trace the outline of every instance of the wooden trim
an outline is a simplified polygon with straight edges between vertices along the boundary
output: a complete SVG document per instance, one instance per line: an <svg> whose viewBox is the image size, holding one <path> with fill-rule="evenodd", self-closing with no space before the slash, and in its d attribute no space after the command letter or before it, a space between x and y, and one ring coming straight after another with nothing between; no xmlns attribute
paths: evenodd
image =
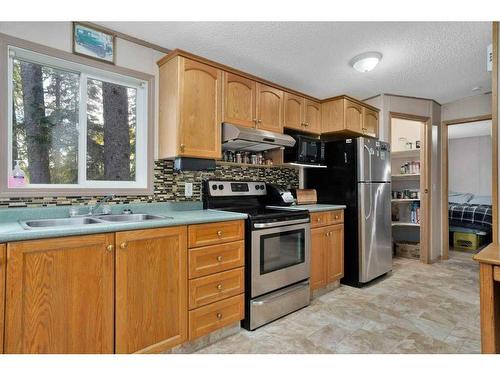
<svg viewBox="0 0 500 375"><path fill-rule="evenodd" d="M421 169L420 189L421 193L421 204L420 206L422 214L422 223L420 227L420 261L427 264L431 263L430 255L431 233L431 198L432 194L431 183L431 176L432 126L430 117L421 116L395 112L389 112L389 139L391 139L392 129L392 119L401 119L413 121L421 123L421 149L420 153Z"/></svg>
<svg viewBox="0 0 500 375"><path fill-rule="evenodd" d="M445 260L449 259L449 232L448 209L448 196L449 180L448 176L449 172L448 141L448 126L453 125L460 125L474 122L491 120L493 115L489 114L487 115L483 115L465 118L456 119L444 121L441 124L441 159L442 163L441 174L441 218L442 228L441 226L442 234L442 259ZM493 195L493 185L492 187L492 197ZM494 185L494 179L491 184Z"/></svg>
<svg viewBox="0 0 500 375"><path fill-rule="evenodd" d="M500 326L498 319L499 307L500 307L498 291L500 290L499 285L493 280L493 266L490 264L480 263L480 313L481 335L481 350L483 354L492 354L499 353L500 349L500 344L499 340L500 334Z"/></svg>
<svg viewBox="0 0 500 375"><path fill-rule="evenodd" d="M7 92L8 82L7 74L8 60L8 47L11 46L25 49L42 54L118 74L146 81L148 85L148 137L147 156L148 160L147 183L146 188L83 188L79 187L59 189L41 189L35 188L7 189L7 177L10 166L7 165L7 158L2 158L0 165L0 197L78 196L83 195L102 196L112 192L118 195L153 195L154 144L155 140L154 132L155 110L155 77L149 74L126 68L74 54L0 33L0 88L3 92ZM8 95L3 95L0 99L0 149L7 150L8 142L7 136L8 132Z"/></svg>
<svg viewBox="0 0 500 375"><path fill-rule="evenodd" d="M411 96L402 95L387 93L383 93L384 96L400 97L401 98L414 99L418 100L431 101L440 106L443 105L441 104L435 100L434 99L426 98Z"/></svg>
<svg viewBox="0 0 500 375"><path fill-rule="evenodd" d="M498 60L499 28L499 22L493 22L493 61L492 84L492 159L492 229L492 239L495 243L499 241L498 228L498 192L499 194L498 185L498 141L498 67L499 69Z"/></svg>
<svg viewBox="0 0 500 375"><path fill-rule="evenodd" d="M142 39L138 38L132 36L100 25L92 22L81 22L77 22L82 25L98 29L107 33L113 34L117 38L119 38L145 47L150 48L163 53L167 54L171 52L171 50L153 43L151 43Z"/></svg>

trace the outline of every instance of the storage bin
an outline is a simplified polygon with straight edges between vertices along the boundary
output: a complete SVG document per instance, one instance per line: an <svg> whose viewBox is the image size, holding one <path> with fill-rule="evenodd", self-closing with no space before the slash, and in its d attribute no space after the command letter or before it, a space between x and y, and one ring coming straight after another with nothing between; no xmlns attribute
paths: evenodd
<svg viewBox="0 0 500 375"><path fill-rule="evenodd" d="M464 250L475 251L485 243L486 237L486 232L469 233L471 232L463 232L455 231L453 237L453 245L454 249Z"/></svg>
<svg viewBox="0 0 500 375"><path fill-rule="evenodd" d="M399 242L395 242L395 255L399 257L409 258L414 259L419 259L420 257L420 242L400 241Z"/></svg>

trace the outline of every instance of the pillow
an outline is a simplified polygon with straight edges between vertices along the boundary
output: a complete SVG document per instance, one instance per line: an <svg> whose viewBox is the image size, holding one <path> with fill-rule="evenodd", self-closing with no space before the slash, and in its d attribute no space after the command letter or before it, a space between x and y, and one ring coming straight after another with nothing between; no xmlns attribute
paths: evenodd
<svg viewBox="0 0 500 375"><path fill-rule="evenodd" d="M449 192L449 197L448 199L449 203L460 204L468 203L471 198L472 200L473 194L469 193L468 193Z"/></svg>
<svg viewBox="0 0 500 375"><path fill-rule="evenodd" d="M491 196L478 196L474 195L467 203L474 205L492 205L492 201Z"/></svg>

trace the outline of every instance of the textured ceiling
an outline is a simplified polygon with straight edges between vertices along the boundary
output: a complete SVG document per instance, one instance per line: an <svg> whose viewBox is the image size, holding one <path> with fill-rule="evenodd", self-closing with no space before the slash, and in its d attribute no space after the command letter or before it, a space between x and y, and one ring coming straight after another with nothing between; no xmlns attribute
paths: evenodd
<svg viewBox="0 0 500 375"><path fill-rule="evenodd" d="M486 49L491 40L491 22L240 22L99 22L105 26L171 49L179 48L234 67L296 90L321 98L345 93L361 99L382 93L388 93L429 98L445 103L491 90L491 74L486 71ZM348 63L355 55L372 50L381 52L385 56L373 72L360 73L351 68ZM482 91L470 91L474 86L482 86Z"/></svg>

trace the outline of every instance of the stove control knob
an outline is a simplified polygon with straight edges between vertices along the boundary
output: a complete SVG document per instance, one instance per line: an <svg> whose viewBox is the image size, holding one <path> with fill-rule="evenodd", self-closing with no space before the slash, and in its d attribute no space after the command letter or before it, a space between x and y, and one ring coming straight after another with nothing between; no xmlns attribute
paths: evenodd
<svg viewBox="0 0 500 375"><path fill-rule="evenodd" d="M213 190L217 190L217 185L215 184L213 184L212 187Z"/></svg>
<svg viewBox="0 0 500 375"><path fill-rule="evenodd" d="M218 187L221 191L222 190L224 189L224 185L223 184L219 184Z"/></svg>
<svg viewBox="0 0 500 375"><path fill-rule="evenodd" d="M261 190L264 190L265 189L265 185L260 185Z"/></svg>
<svg viewBox="0 0 500 375"><path fill-rule="evenodd" d="M260 185L256 185L255 188L257 190L261 189L260 188Z"/></svg>

